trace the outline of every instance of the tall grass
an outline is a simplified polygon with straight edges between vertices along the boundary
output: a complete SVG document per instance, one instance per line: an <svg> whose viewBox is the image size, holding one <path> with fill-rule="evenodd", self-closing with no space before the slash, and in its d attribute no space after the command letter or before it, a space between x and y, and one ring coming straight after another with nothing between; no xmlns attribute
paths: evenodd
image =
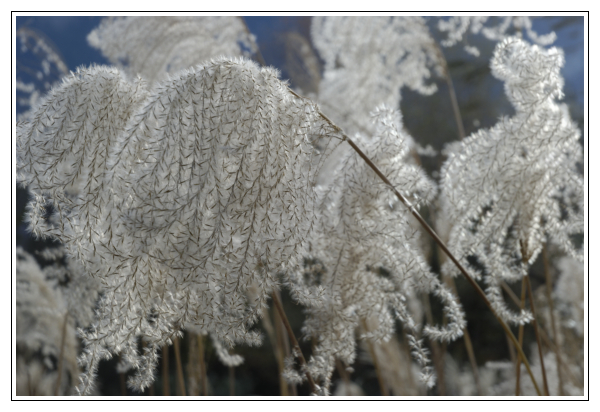
<svg viewBox="0 0 600 412"><path fill-rule="evenodd" d="M18 81L30 107L17 124L18 182L31 193L26 220L33 235L61 243L39 255L40 268L24 250L17 262L17 395L104 394L96 385L107 377L106 360L118 355L117 371L128 378L128 394L238 395L261 383L245 381L259 352L271 371L259 371L272 388L263 392L280 394L481 395L583 395L582 299L583 287L583 157L579 131L561 100L563 93L563 50L541 47L555 40L552 35L539 36L526 18L440 20L438 35L432 18L314 18L309 39L296 35L287 42L290 70L309 93L280 81L280 72L268 66L243 18L108 18L87 37L116 67L80 68L39 98L23 80ZM443 51L465 35L466 28L497 43L491 56L492 75L502 81L515 114L467 136L451 69ZM436 74L445 80L456 139L440 153L409 135L398 107L403 86L427 96L437 91ZM22 29L19 40L42 54L42 67L62 67L59 55L43 37ZM482 352L488 334L499 352L516 354L508 361ZM468 326L485 316L490 320L483 331ZM433 158L442 165L432 172L424 166ZM522 282L520 300L508 284ZM76 373L67 360L77 357L81 370ZM542 263L544 277L534 277ZM77 345L71 335L77 327Z"/></svg>

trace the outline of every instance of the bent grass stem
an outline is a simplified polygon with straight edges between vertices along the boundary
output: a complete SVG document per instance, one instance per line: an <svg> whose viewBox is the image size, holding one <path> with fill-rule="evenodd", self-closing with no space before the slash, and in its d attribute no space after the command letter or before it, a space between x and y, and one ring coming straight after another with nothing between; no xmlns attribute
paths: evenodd
<svg viewBox="0 0 600 412"><path fill-rule="evenodd" d="M558 365L557 371L559 387L559 396L565 396L562 372L563 363L558 342L558 336L555 316L554 315L554 307L552 295L552 278L550 274L547 252L547 246L544 246L542 250L542 255L546 287L546 296L548 301L552 334L552 340L555 342L554 349Z"/></svg>
<svg viewBox="0 0 600 412"><path fill-rule="evenodd" d="M521 357L519 356L516 362L516 379L515 396L520 396L520 374L521 368L520 370ZM523 277L521 287L521 297L519 306L521 311L524 310L525 304L526 294L525 279ZM518 331L518 338L519 344L522 348L524 336L524 324L520 324Z"/></svg>
<svg viewBox="0 0 600 412"><path fill-rule="evenodd" d="M62 329L61 342L59 358L58 363L58 373L56 382L54 395L57 396L59 395L63 367L64 359L64 350L66 338L66 332L69 314L70 313L66 312L64 318Z"/></svg>
<svg viewBox="0 0 600 412"><path fill-rule="evenodd" d="M185 384L182 365L181 361L180 346L179 338L176 336L173 340L173 343L176 361L177 380L179 393L180 396L186 396Z"/></svg>
<svg viewBox="0 0 600 412"><path fill-rule="evenodd" d="M293 346L298 355L300 361L301 367L305 374L312 392L315 393L317 392L317 388L315 383L307 368L307 363L303 355L298 342L295 336L287 318L280 300L275 292L273 292L272 297L273 301L281 319L282 320L287 332Z"/></svg>
<svg viewBox="0 0 600 412"><path fill-rule="evenodd" d="M532 290L531 283L529 276L526 276L525 279L528 293L530 301L530 305L533 316L533 325L537 342L541 368L542 372L543 382L545 394L547 396L549 396L549 391L546 372L545 367L543 356L540 334L536 317L536 313Z"/></svg>

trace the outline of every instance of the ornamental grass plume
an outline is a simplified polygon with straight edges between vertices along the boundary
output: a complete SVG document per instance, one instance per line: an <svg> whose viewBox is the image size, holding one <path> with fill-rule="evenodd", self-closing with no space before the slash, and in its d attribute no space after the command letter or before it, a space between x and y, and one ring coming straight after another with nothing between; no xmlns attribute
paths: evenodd
<svg viewBox="0 0 600 412"><path fill-rule="evenodd" d="M468 42L467 31L472 35L481 34L486 38L493 41L501 41L510 36L510 32L521 37L524 31L530 40L535 43L542 46L547 46L553 43L557 37L555 33L551 32L544 35L537 34L532 28L532 21L530 17L524 16L507 16L501 17L479 16L454 16L447 19L440 19L437 24L439 31L446 34L447 38L441 41L441 45L445 47L451 47L461 42L466 43L463 50L472 55L477 56L481 55L479 49Z"/></svg>
<svg viewBox="0 0 600 412"><path fill-rule="evenodd" d="M118 70L101 67L80 70L51 93L35 112L31 122L19 123L19 179L34 195L29 218L35 234L57 237L81 261L89 274L99 280L105 290L98 309L98 321L89 331L81 331L86 347L81 359L87 370L80 388L83 394L89 392L99 360L120 352L124 362L139 371L129 384L141 390L152 382L157 350L187 323L192 323L230 346L235 342L258 344L261 336L250 328L258 318L276 281L275 274L296 266L306 250L312 226L313 198L311 182L317 171L318 155L310 141L328 131L310 102L293 96L271 68L260 68L250 61L223 58L180 73L148 92L140 79L134 85L126 81ZM147 343L143 355L138 354L136 338L142 336ZM43 208L49 204L57 211L47 220ZM250 301L246 290L252 285L255 298Z"/></svg>
<svg viewBox="0 0 600 412"><path fill-rule="evenodd" d="M579 241L583 228L583 189L579 135L564 106L556 102L562 92L562 51L531 46L516 37L502 41L494 55L491 72L504 83L517 114L448 147L439 189L419 165L420 146L407 134L397 109L403 85L426 95L435 92L431 71L441 71L453 92L448 66L422 17L337 18L314 18L311 39L324 64L323 73L309 43L301 36L287 36L287 45L297 50L286 57L308 74L300 83L324 109L289 89L276 70L262 67L242 56L252 55L265 64L253 37L240 18L127 17L106 19L87 39L118 67L91 66L70 74L44 98L23 100L34 108L17 123L17 181L31 192L26 219L33 235L62 243L52 254L55 264L42 270L46 282L60 285L61 307L69 313L69 340L76 325L82 344L79 394L92 394L100 361L118 355L120 372L130 371L129 387L140 392L153 383L159 357L175 340L179 393L209 393L205 356L214 352L227 367L239 366L245 358L230 351L236 344L259 345L263 339L257 321L266 314L270 296L277 312L271 332L280 371L290 384L308 380L312 394L329 395L336 365L344 384L341 393L357 393L349 375L357 356L357 340L367 344L384 395L381 362L389 361L388 372L411 356L386 357L376 346L390 340L400 324L421 371L422 393L435 385L435 377L424 338L448 343L462 336L467 325L456 296L438 279L436 250L428 251L423 231L427 231L497 316L522 324L531 318L527 311L514 315L504 303L499 286L522 278L546 242L581 260ZM282 286L304 310L303 336L314 343L306 363L278 296ZM577 323L570 335L580 337L582 310L563 279L558 290L571 297L556 306L569 314L555 317ZM433 294L439 299L428 319L440 308L443 316L423 326L418 294ZM191 385L185 390L179 340L184 330L201 338L188 340ZM510 19L492 30L484 30L483 20L468 21L486 35L505 36L510 25L528 31L528 19ZM426 206L435 207L438 226L449 241L448 248L418 212ZM498 319L534 379L521 346L504 321ZM33 293L19 287L23 309L34 307ZM40 362L21 377L45 375ZM485 279L488 298L468 272ZM457 98L452 97L455 120L462 125ZM168 394L169 370L164 367L163 392ZM296 391L280 379L282 395ZM456 273L449 261L442 266L442 274ZM444 358L436 353L436 374ZM21 91L31 92L32 87L22 82Z"/></svg>
<svg viewBox="0 0 600 412"><path fill-rule="evenodd" d="M559 245L563 251L582 260L582 250L577 248L573 237L583 233L583 179L577 167L582 163L582 149L579 143L580 132L569 116L567 107L555 101L562 96L563 79L558 73L564 62L562 50L555 48L545 50L537 46L532 46L517 38L509 38L497 45L491 64L493 76L505 81L506 94L516 111L515 116L503 118L491 129L478 131L464 140L452 144L447 148L448 158L442 169L440 226L446 226L449 237L449 246L463 262L484 275L488 288L488 295L495 309L504 319L523 324L532 318L528 312L512 313L504 303L499 285L503 281L512 282L526 276L528 267L534 262L546 241ZM448 261L443 268L446 273L455 273L454 266Z"/></svg>
<svg viewBox="0 0 600 412"><path fill-rule="evenodd" d="M435 45L423 17L396 16L392 17L344 17L324 16L313 18L311 34L314 45L324 63L324 73L319 84L318 101L327 115L351 135L357 132L369 134L373 133L371 120L368 115L374 108L382 104L392 107L398 107L401 88L406 87L425 95L430 95L437 90L435 83L427 84L432 72L440 72L441 68Z"/></svg>
<svg viewBox="0 0 600 412"><path fill-rule="evenodd" d="M234 16L213 16L209 17L193 16L129 16L104 18L98 27L88 34L87 41L93 47L99 49L109 61L133 78L139 74L151 85L167 78L167 74L173 74L220 56L239 57L243 56L248 57L256 50L254 36L248 32L242 19Z"/></svg>
<svg viewBox="0 0 600 412"><path fill-rule="evenodd" d="M454 296L444 287L430 270L422 251L419 230L412 225L410 213L371 169L354 151L346 151L339 161L329 184L318 188L320 193L321 222L311 245L311 260L313 264L295 278L295 284L289 285L295 295L307 296L320 295L313 305L308 301L307 317L303 329L305 335L318 341L308 367L314 377L321 379L323 388L329 386L336 358L349 365L354 362L356 350L355 334L361 322L373 325L359 337L375 342L389 340L395 329L395 320L400 320L406 331L413 354L423 369L422 380L430 388L436 380L426 350L418 338L421 332L407 306L407 298L419 292L436 294L442 302L450 323L443 328L426 325L423 331L426 336L437 340L452 341L461 336L465 324L464 315ZM369 158L375 162L398 190L417 208L431 200L435 193L435 186L418 166L410 164L409 137L403 133L399 113L383 106L372 112L376 133L370 138L359 135L355 138Z"/></svg>

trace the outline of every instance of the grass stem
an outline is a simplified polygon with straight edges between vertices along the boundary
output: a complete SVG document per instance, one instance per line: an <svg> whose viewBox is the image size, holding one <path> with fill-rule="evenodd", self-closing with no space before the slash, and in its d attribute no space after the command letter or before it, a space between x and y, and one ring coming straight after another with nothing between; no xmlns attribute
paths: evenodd
<svg viewBox="0 0 600 412"><path fill-rule="evenodd" d="M288 386L287 382L283 376L283 372L285 367L284 361L285 357L290 354L286 355L284 345L284 337L285 335L283 331L284 326L282 321L277 311L273 310L273 315L275 326L275 346L278 363L280 383L280 388L281 396L289 396Z"/></svg>
<svg viewBox="0 0 600 412"><path fill-rule="evenodd" d="M229 396L235 396L235 369L233 366L229 366Z"/></svg>
<svg viewBox="0 0 600 412"><path fill-rule="evenodd" d="M530 305L533 316L533 324L540 360L540 364L542 372L543 384L546 397L549 396L549 391L545 366L543 355L543 350L541 342L536 313L533 294L530 280L529 276L526 276L525 279L530 302Z"/></svg>
<svg viewBox="0 0 600 412"><path fill-rule="evenodd" d="M521 357L518 355L516 365L516 379L515 396L520 396L520 375L521 367L520 369ZM526 294L525 277L522 280L521 291L520 308L521 312L525 306ZM522 348L524 336L524 324L520 324L518 331L518 338L519 344Z"/></svg>
<svg viewBox="0 0 600 412"><path fill-rule="evenodd" d="M205 359L204 336L199 334L198 339L198 349L200 369L201 383L201 389L202 387L201 395L208 396L208 385L206 368Z"/></svg>
<svg viewBox="0 0 600 412"><path fill-rule="evenodd" d="M64 316L64 317L61 335L61 343L59 357L57 367L57 377L55 387L54 395L57 396L59 395L63 368L64 358L64 349L66 341L66 333L69 313L67 311Z"/></svg>
<svg viewBox="0 0 600 412"><path fill-rule="evenodd" d="M470 335L466 326L465 326L463 330L463 336L465 347L471 366L478 395L483 397L483 391L481 387L478 367ZM445 279L446 283L454 293L458 299L460 299L454 278L450 276L446 276Z"/></svg>
<svg viewBox="0 0 600 412"><path fill-rule="evenodd" d="M547 332L538 324L541 338L546 345L546 346L550 347L552 351L556 353L558 350L557 346L550 338ZM583 383L580 379L575 376L567 365L563 363L563 372L566 373L573 384L578 387L583 387ZM516 305L519 305L519 299L510 288L504 283L500 284L504 290L511 299Z"/></svg>
<svg viewBox="0 0 600 412"><path fill-rule="evenodd" d="M163 396L170 396L169 367L169 348L167 344L162 347L162 360L163 358L162 367L162 372Z"/></svg>
<svg viewBox="0 0 600 412"><path fill-rule="evenodd" d="M558 341L557 325L554 313L554 307L552 295L552 278L550 274L550 267L547 254L547 248L545 245L542 250L542 258L546 283L546 296L548 301L550 316L550 320L552 332L552 340L554 343L553 347L557 361L557 371L559 387L559 396L563 396L565 395L562 371L563 365L559 342Z"/></svg>
<svg viewBox="0 0 600 412"><path fill-rule="evenodd" d="M176 364L177 377L178 389L180 396L186 396L185 384L182 365L181 359L180 348L180 342L178 337L173 338L173 344L174 348Z"/></svg>
<svg viewBox="0 0 600 412"><path fill-rule="evenodd" d="M301 367L305 374L312 392L313 393L317 393L317 388L315 383L307 368L307 363L302 353L301 349L297 340L290 325L280 300L276 293L273 291L272 296L273 301L281 319L283 322L291 342L294 348L297 353L301 366Z"/></svg>

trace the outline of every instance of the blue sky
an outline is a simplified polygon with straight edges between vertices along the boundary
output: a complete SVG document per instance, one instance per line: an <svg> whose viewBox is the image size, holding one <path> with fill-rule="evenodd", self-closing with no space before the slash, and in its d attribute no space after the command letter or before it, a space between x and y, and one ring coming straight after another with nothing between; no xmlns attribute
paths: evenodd
<svg viewBox="0 0 600 412"><path fill-rule="evenodd" d="M24 24L42 32L53 41L62 54L67 65L72 70L82 65L86 66L94 63L107 64L106 59L96 50L87 45L86 35L98 25L103 17L97 16L88 17L82 16L59 16L45 17L39 16L31 17L21 16L16 18L17 29ZM555 30L558 36L555 46L562 47L565 52L566 62L562 72L566 82L565 89L574 92L579 103L583 105L584 75L584 29L583 16L577 20L568 20L568 18L555 16L547 18L537 18L533 20L533 29L542 34ZM286 30L298 30L299 17L256 16L245 18L250 29L257 37L258 43L267 44L279 33ZM277 65L276 61L268 63Z"/></svg>

